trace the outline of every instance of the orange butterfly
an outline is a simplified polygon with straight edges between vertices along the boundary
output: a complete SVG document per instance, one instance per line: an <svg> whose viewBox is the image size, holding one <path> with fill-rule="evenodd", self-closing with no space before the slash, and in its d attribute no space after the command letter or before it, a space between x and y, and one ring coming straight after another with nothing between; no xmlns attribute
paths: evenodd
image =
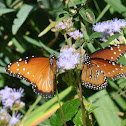
<svg viewBox="0 0 126 126"><path fill-rule="evenodd" d="M93 53L89 56L86 54L85 54L83 63L84 63L83 69L82 71L82 75L81 77L82 83L85 87L90 88L95 90L99 90L104 89L107 85L107 78L109 78L113 80L120 78L124 76L126 76L126 66L123 65L116 62L126 51L126 45L122 44L118 45L115 45L107 47L103 49L101 49Z"/></svg>
<svg viewBox="0 0 126 126"><path fill-rule="evenodd" d="M19 78L24 79L32 84L33 91L45 98L50 98L54 96L54 91L56 88L56 73L55 75L56 67L56 59L53 53L50 58L40 57L27 57L24 59L20 59L11 63L7 65L6 70L8 73L14 77L16 77L15 76Z"/></svg>

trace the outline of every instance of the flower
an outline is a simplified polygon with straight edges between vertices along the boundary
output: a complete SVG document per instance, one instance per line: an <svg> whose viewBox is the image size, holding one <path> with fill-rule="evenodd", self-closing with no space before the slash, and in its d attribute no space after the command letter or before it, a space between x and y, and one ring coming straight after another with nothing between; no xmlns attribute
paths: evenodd
<svg viewBox="0 0 126 126"><path fill-rule="evenodd" d="M21 88L18 90L14 89L16 88L13 89L6 86L5 88L0 91L0 95L2 103L3 104L5 108L11 108L11 110L14 105L14 103L15 105L17 100L21 102L20 99L22 96L23 98L23 91L25 91Z"/></svg>
<svg viewBox="0 0 126 126"><path fill-rule="evenodd" d="M108 39L108 37L109 37L115 34L116 33L122 33L122 29L126 27L126 21L123 19L119 19L115 18L109 21L105 21L97 23L94 25L93 26L93 30L97 32L103 32L102 36L105 37L100 40L104 41Z"/></svg>
<svg viewBox="0 0 126 126"><path fill-rule="evenodd" d="M0 126L5 125L7 125L9 122L9 114L8 114L6 109L2 108L0 110Z"/></svg>
<svg viewBox="0 0 126 126"><path fill-rule="evenodd" d="M96 25L93 25L93 30L97 32L109 32L110 34L111 30L111 26L109 21L104 21L102 22L96 23Z"/></svg>
<svg viewBox="0 0 126 126"><path fill-rule="evenodd" d="M10 126L14 126L18 124L19 124L20 119L24 116L20 114L18 114L15 112L13 116L10 116L9 125Z"/></svg>
<svg viewBox="0 0 126 126"><path fill-rule="evenodd" d="M66 70L74 69L78 64L79 66L80 60L79 62L80 58L80 54L77 52L76 51L74 48L70 47L71 48L64 48L60 54L57 61L57 65L58 69L59 69L63 72Z"/></svg>
<svg viewBox="0 0 126 126"><path fill-rule="evenodd" d="M64 19L60 22L56 24L54 28L51 30L54 32L58 31L59 32L64 32L62 33L73 31L74 30L73 25L72 18L66 18Z"/></svg>
<svg viewBox="0 0 126 126"><path fill-rule="evenodd" d="M1 100L4 100L8 98L10 94L10 93L12 90L12 88L9 88L7 85L4 89L0 90L0 96Z"/></svg>
<svg viewBox="0 0 126 126"><path fill-rule="evenodd" d="M76 40L79 40L83 38L83 34L80 32L78 31L80 30L76 30L74 31L69 33L70 36Z"/></svg>
<svg viewBox="0 0 126 126"><path fill-rule="evenodd" d="M112 27L112 32L115 33L120 33L120 32L123 30L121 29L126 27L126 21L123 19L118 19L116 18L112 20L111 21L110 23Z"/></svg>

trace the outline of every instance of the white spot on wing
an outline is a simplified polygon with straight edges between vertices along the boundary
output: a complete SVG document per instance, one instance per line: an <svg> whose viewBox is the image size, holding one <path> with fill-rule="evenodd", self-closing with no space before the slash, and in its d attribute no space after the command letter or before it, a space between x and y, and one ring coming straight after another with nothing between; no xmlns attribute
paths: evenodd
<svg viewBox="0 0 126 126"><path fill-rule="evenodd" d="M25 71L25 68L23 68L23 71Z"/></svg>
<svg viewBox="0 0 126 126"><path fill-rule="evenodd" d="M119 52L121 52L121 49L118 49Z"/></svg>
<svg viewBox="0 0 126 126"><path fill-rule="evenodd" d="M19 71L19 68L15 69L18 71Z"/></svg>
<svg viewBox="0 0 126 126"><path fill-rule="evenodd" d="M20 58L19 61L22 61L22 58Z"/></svg>

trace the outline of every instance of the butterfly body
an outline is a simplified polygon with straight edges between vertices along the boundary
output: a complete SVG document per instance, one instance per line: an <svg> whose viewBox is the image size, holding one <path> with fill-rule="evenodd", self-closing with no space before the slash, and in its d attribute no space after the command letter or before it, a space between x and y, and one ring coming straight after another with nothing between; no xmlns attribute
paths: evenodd
<svg viewBox="0 0 126 126"><path fill-rule="evenodd" d="M114 80L115 80L124 76L126 76L126 66L125 66L121 64L117 63L118 59L126 52L126 45L122 44L123 45L116 45L107 47L103 49L101 49L95 52L90 55L85 54L83 62L84 66L83 65L82 75L81 77L82 83L85 87L90 88L95 90L99 90L103 89L108 85L107 82L107 78Z"/></svg>
<svg viewBox="0 0 126 126"><path fill-rule="evenodd" d="M14 62L7 65L6 70L10 75L15 76L19 78L23 79L31 83L32 85L33 90L38 94L39 94L43 97L49 98L54 96L54 91L56 88L56 77L55 73L56 69L56 59L54 55L53 54L50 58L40 57L27 57L24 59L20 59Z"/></svg>

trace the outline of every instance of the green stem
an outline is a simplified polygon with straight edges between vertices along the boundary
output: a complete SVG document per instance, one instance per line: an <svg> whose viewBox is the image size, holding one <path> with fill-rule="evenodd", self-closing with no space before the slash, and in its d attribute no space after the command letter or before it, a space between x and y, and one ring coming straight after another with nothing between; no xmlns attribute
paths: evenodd
<svg viewBox="0 0 126 126"><path fill-rule="evenodd" d="M83 98L82 91L82 89L80 81L80 75L81 71L79 70L77 73L77 83L75 84L78 84L79 81L79 88L78 85L76 85L76 91L79 97L81 107L82 115L83 126L86 126L86 121L85 110Z"/></svg>
<svg viewBox="0 0 126 126"><path fill-rule="evenodd" d="M41 99L43 97L39 96L38 96L35 102L31 105L29 109L26 113L22 120L21 119L21 124L23 124L25 120L28 116L38 103Z"/></svg>
<svg viewBox="0 0 126 126"><path fill-rule="evenodd" d="M93 1L98 12L99 13L101 13L100 9L96 0L93 0Z"/></svg>
<svg viewBox="0 0 126 126"><path fill-rule="evenodd" d="M64 37L66 42L68 46L71 46L67 38L67 34L65 32Z"/></svg>
<svg viewBox="0 0 126 126"><path fill-rule="evenodd" d="M77 92L79 97L80 103L81 104L82 116L83 126L86 126L86 122L85 109L83 100L82 89L80 81L79 84L79 88L77 88Z"/></svg>
<svg viewBox="0 0 126 126"><path fill-rule="evenodd" d="M64 115L60 101L58 93L58 90L56 88L56 95L58 100L59 106L63 120L64 124L64 126L67 126Z"/></svg>
<svg viewBox="0 0 126 126"><path fill-rule="evenodd" d="M85 40L88 40L89 38L89 36L86 28L84 24L82 23L81 22L81 27L85 29L83 32L83 33Z"/></svg>
<svg viewBox="0 0 126 126"><path fill-rule="evenodd" d="M99 21L108 10L110 7L110 5L108 3L105 8L103 10L99 15L96 20L96 23Z"/></svg>

